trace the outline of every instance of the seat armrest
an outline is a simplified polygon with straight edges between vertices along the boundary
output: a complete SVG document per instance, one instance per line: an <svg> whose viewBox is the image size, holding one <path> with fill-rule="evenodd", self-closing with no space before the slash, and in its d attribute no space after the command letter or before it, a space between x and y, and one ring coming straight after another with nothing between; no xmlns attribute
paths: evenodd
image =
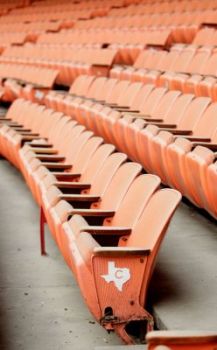
<svg viewBox="0 0 217 350"><path fill-rule="evenodd" d="M3 121L12 121L12 119L11 118L1 117L0 118L0 122Z"/></svg>
<svg viewBox="0 0 217 350"><path fill-rule="evenodd" d="M40 143L35 143L30 142L26 143L28 144L33 148L41 147L45 148L49 148L53 147L53 144L45 143L44 144Z"/></svg>
<svg viewBox="0 0 217 350"><path fill-rule="evenodd" d="M33 136L36 137L34 136L38 137L41 136L37 133L29 132L27 132L20 130L20 134L24 136Z"/></svg>
<svg viewBox="0 0 217 350"><path fill-rule="evenodd" d="M130 114L134 115L135 113L135 116L139 114L141 112L138 110L130 110L132 109L128 110L123 109L122 111L119 110L121 112L123 112L123 116L126 115L132 115ZM116 108L118 109L118 107Z"/></svg>
<svg viewBox="0 0 217 350"><path fill-rule="evenodd" d="M37 147L39 148L34 147L30 147L30 151L31 150L37 154L56 154L59 152L57 151L58 150L45 148L41 147L43 148Z"/></svg>
<svg viewBox="0 0 217 350"><path fill-rule="evenodd" d="M60 172L52 172L52 173L57 179L61 181L61 178L64 182L64 179L70 181L71 181L76 178L78 178L82 175L80 173L76 173L64 172L66 173Z"/></svg>
<svg viewBox="0 0 217 350"><path fill-rule="evenodd" d="M201 142L199 141L204 142L208 142L206 143L211 142L211 139L209 138L197 136L190 136L185 138L189 139L188 140L192 141L196 141L196 142L198 141Z"/></svg>
<svg viewBox="0 0 217 350"><path fill-rule="evenodd" d="M62 169L64 170L71 169L72 165L70 164L59 163L51 162L43 162L42 164L49 169Z"/></svg>
<svg viewBox="0 0 217 350"><path fill-rule="evenodd" d="M115 211L106 210L94 209L76 209L76 208L71 211L70 211L69 215L80 215L86 217L102 217L106 218L109 217L113 217L115 215Z"/></svg>
<svg viewBox="0 0 217 350"><path fill-rule="evenodd" d="M113 108L118 107L118 104L114 103L107 103L106 101L106 104L107 106L112 108L113 106Z"/></svg>
<svg viewBox="0 0 217 350"><path fill-rule="evenodd" d="M194 147L199 146L203 146L209 148L210 150L217 151L217 144L215 144L207 142L193 142L193 145Z"/></svg>
<svg viewBox="0 0 217 350"><path fill-rule="evenodd" d="M73 182L61 181L57 181L57 182L53 184L59 188L77 189L89 189L91 186L91 184L87 183Z"/></svg>
<svg viewBox="0 0 217 350"><path fill-rule="evenodd" d="M26 132L30 133L31 131L31 129L28 129L20 127L14 126L16 127L12 127L13 129L14 130L18 132Z"/></svg>
<svg viewBox="0 0 217 350"><path fill-rule="evenodd" d="M168 128L166 128L163 130L171 133L175 135L186 136L191 135L192 133L192 131L190 130L183 130Z"/></svg>
<svg viewBox="0 0 217 350"><path fill-rule="evenodd" d="M69 201L80 202L93 202L98 201L101 197L96 195L82 194L62 194L58 196L60 197L59 198L63 200Z"/></svg>
<svg viewBox="0 0 217 350"><path fill-rule="evenodd" d="M93 251L95 255L118 256L138 255L149 256L151 251L148 249L137 248L131 247L95 247Z"/></svg>
<svg viewBox="0 0 217 350"><path fill-rule="evenodd" d="M178 126L175 124L157 123L153 122L153 124L151 121L151 124L158 126L158 127L163 129L167 129L167 131L171 129L172 129L171 132L172 132L176 131L174 129Z"/></svg>
<svg viewBox="0 0 217 350"><path fill-rule="evenodd" d="M49 155L43 154L36 154L36 158L42 161L56 161L56 162L60 161L64 161L65 159L65 157L63 156L57 155L53 155L49 154L51 155L47 154Z"/></svg>
<svg viewBox="0 0 217 350"><path fill-rule="evenodd" d="M105 235L103 234L112 235L120 235L120 236L124 235L128 235L131 233L132 229L128 227L124 227L100 226L85 226L81 228L81 231L90 233L93 235Z"/></svg>
<svg viewBox="0 0 217 350"><path fill-rule="evenodd" d="M148 122L148 124L154 123L162 123L163 121L163 119L151 118L141 118ZM161 125L163 124L159 124Z"/></svg>
<svg viewBox="0 0 217 350"><path fill-rule="evenodd" d="M29 140L41 139L41 137L32 135L21 135L22 137L22 142L31 141Z"/></svg>
<svg viewBox="0 0 217 350"><path fill-rule="evenodd" d="M129 115L130 115L135 118L144 118L142 119L149 118L150 120L151 116L147 114L143 114L139 112L137 113L136 111L136 113L128 111L127 111L123 114L126 115L124 114Z"/></svg>
<svg viewBox="0 0 217 350"><path fill-rule="evenodd" d="M124 114L139 113L139 111L137 110L129 110L131 109L127 110L129 109L126 110L126 108L118 107L116 107L115 110L117 110L119 112L124 112Z"/></svg>
<svg viewBox="0 0 217 350"><path fill-rule="evenodd" d="M117 104L116 107L113 108L118 109L119 108L127 111L131 109L130 108L129 106L125 106L123 105L121 106Z"/></svg>
<svg viewBox="0 0 217 350"><path fill-rule="evenodd" d="M150 123L154 122L152 123L156 122L157 124L159 121L159 123L163 122L163 119L159 118L153 118L149 115L145 115L144 113L144 115L139 113L138 114L134 113L129 113L130 116L131 114L134 119L144 119L142 120L149 122L147 123L152 122ZM125 114L127 114L126 112Z"/></svg>
<svg viewBox="0 0 217 350"><path fill-rule="evenodd" d="M4 123L0 121L0 125L1 124L11 127L11 128L18 127L22 128L24 126L15 122L7 122L9 123L5 122Z"/></svg>

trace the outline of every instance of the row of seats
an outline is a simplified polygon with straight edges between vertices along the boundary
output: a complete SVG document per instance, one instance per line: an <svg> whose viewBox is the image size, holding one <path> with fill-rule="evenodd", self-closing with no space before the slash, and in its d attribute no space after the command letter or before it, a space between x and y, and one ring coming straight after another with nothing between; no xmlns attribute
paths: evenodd
<svg viewBox="0 0 217 350"><path fill-rule="evenodd" d="M150 27L162 27L167 26L165 27L172 26L190 26L195 25L197 30L201 24L208 23L212 24L216 23L215 17L216 15L216 9L214 10L202 10L191 12L192 11L186 12L180 12L178 11L159 14L153 14L155 13L149 14L134 15L120 16L113 16L109 13L105 22L105 28L109 20L114 20L123 19L142 16L144 19L143 26ZM213 21L214 18L214 22Z"/></svg>
<svg viewBox="0 0 217 350"><path fill-rule="evenodd" d="M103 1L103 5L102 7L102 2L99 0L95 0L97 1L74 2L65 1L61 3L60 2L54 3L55 2L50 3L42 2L34 2L31 7L27 7L19 9L15 9L10 12L14 15L18 15L19 16L25 14L40 14L44 12L44 11L48 11L52 10L52 12L79 11L86 11L90 9L92 10L95 9L100 9L104 8L109 9L113 7L120 6L124 6L124 1L122 0L112 0L114 1L109 0L105 0Z"/></svg>
<svg viewBox="0 0 217 350"><path fill-rule="evenodd" d="M36 45L29 44L19 47L10 47L6 49L0 57L0 63L12 63L45 67L59 71L56 81L57 84L69 86L79 74L100 75L108 75L110 66L113 64L117 55L117 50L113 49L83 48L78 48L62 47L60 51L54 46Z"/></svg>
<svg viewBox="0 0 217 350"><path fill-rule="evenodd" d="M144 27L148 27L152 26L155 27L182 26L184 27L188 25L190 26L195 25L199 30L199 26L205 23L210 23L208 24L216 23L215 17L216 13L216 9L214 10L207 10L183 12L176 11L171 13L170 12L166 13L158 14L148 14L140 13L142 14L137 14L114 16L111 12L104 18L96 18L93 20L87 20L88 23L82 22L76 22L76 26L79 25L79 26L86 25L86 23L89 27L92 23L95 27L97 22L102 24L105 28L109 26L112 21L118 24L119 20L122 24L127 23L127 19L131 20L130 19L142 17L144 19L143 24ZM190 17L192 20L191 22Z"/></svg>
<svg viewBox="0 0 217 350"><path fill-rule="evenodd" d="M59 34L50 34L42 36L42 43L39 37L37 45L28 44L20 47L9 47L1 54L1 61L7 60L12 58L17 59L28 58L28 60L39 59L52 60L66 61L75 60L83 63L85 56L81 57L79 55L83 46L83 50L87 50L87 47L101 47L108 46L108 49L112 48L121 51L121 49L126 51L125 56L133 55L130 61L128 57L119 58L118 63L133 64L139 52L147 45L151 45L165 47L170 40L170 31L166 30L161 31L155 30L148 31L136 30L131 33L127 30L119 30L115 31L107 30L106 32L98 31L90 31L88 34L83 31L78 31L72 35L70 31L64 31ZM108 55L108 52L104 49L106 51L101 51ZM103 66L107 62L100 62ZM88 51L84 52L87 56ZM96 60L93 55L93 60L96 61ZM94 55L97 56L96 50ZM133 52L136 51L137 55ZM82 37L85 39L82 41Z"/></svg>
<svg viewBox="0 0 217 350"><path fill-rule="evenodd" d="M92 17L95 13L95 10L79 11L73 11L75 10L68 11L66 10L61 12L57 11L52 12L52 9L49 13L49 20L52 21L60 21L67 23L71 26L79 19L88 19ZM40 22L47 21L48 17L47 13L42 12L38 14L24 14L17 16L16 14L10 13L0 18L0 24L18 23L23 22ZM96 11L96 15L98 14Z"/></svg>
<svg viewBox="0 0 217 350"><path fill-rule="evenodd" d="M217 31L215 26L213 27L209 27L205 26L198 31L192 43L192 44L204 46L217 46ZM214 23L215 25L215 22Z"/></svg>
<svg viewBox="0 0 217 350"><path fill-rule="evenodd" d="M54 22L46 21L44 22L22 23L0 24L0 33L6 33L8 34L21 32L23 33L42 32L51 31L49 32L54 32L58 31L59 25L60 27L60 22Z"/></svg>
<svg viewBox="0 0 217 350"><path fill-rule="evenodd" d="M30 83L34 85L39 88L52 88L53 85L58 74L58 71L46 68L31 66L22 65L14 64L0 64L0 78L3 79L14 79L24 83Z"/></svg>
<svg viewBox="0 0 217 350"><path fill-rule="evenodd" d="M198 47L195 45L190 45L186 46L182 45L175 45L168 51L164 50L148 49L142 51L137 57L133 66L129 67L119 66L114 66L110 71L110 78L126 79L135 82L153 83L157 86L165 86L172 90L176 89L186 93L193 93L197 96L209 96L215 101L217 98L217 72L216 68L217 58L217 53L215 48L206 46Z"/></svg>
<svg viewBox="0 0 217 350"><path fill-rule="evenodd" d="M1 2L0 5L0 15L4 15L8 13L8 12L14 8L21 6L23 4L23 0L9 0L6 2Z"/></svg>
<svg viewBox="0 0 217 350"><path fill-rule="evenodd" d="M127 28L120 30L122 29L112 29L101 30L92 28L87 34L86 30L78 29L63 31L56 34L49 33L41 35L38 39L36 43L45 44L72 45L83 45L92 44L109 45L113 44L132 45L141 45L138 47L144 48L145 45L161 46L163 47L167 45L170 40L170 30L160 30L143 28L137 29L138 28L132 29Z"/></svg>
<svg viewBox="0 0 217 350"><path fill-rule="evenodd" d="M42 22L34 22L29 24L25 23L2 24L0 26L0 39L2 50L5 48L14 44L18 45L22 45L26 42L35 42L39 36L47 32L56 32L63 28L61 21L51 22L46 21Z"/></svg>
<svg viewBox="0 0 217 350"><path fill-rule="evenodd" d="M1 52L7 47L16 44L23 44L28 41L35 42L39 36L47 31L57 31L63 28L71 28L79 18L83 20L97 16L105 15L110 8L116 4L108 1L104 4L103 9L100 2L85 4L66 3L59 7L57 4L56 8L54 5L50 6L49 18L47 18L46 8L43 3L35 4L31 7L13 9L7 16L2 16L0 19L0 30ZM23 3L18 1L13 4L10 2L7 7L4 3L1 10L7 11L20 6ZM119 0L119 6L123 6L123 2Z"/></svg>
<svg viewBox="0 0 217 350"><path fill-rule="evenodd" d="M20 45L25 43L27 38L26 34L21 32L20 33L18 32L10 33L6 33L2 32L4 33L0 33L0 45L2 52L4 48L9 46L13 44L15 44Z"/></svg>
<svg viewBox="0 0 217 350"><path fill-rule="evenodd" d="M17 99L10 107L5 117L1 118L0 137L0 152L20 170L41 209L41 241L42 253L45 254L44 237L44 223L47 222L54 239L78 282L84 298L90 310L97 320L108 330L115 330L126 343L134 343L133 338L127 333L126 326L135 321L146 321L148 330L153 329L153 318L145 309L148 284L153 270L156 257L172 216L181 199L180 192L170 189L159 189L160 181L159 176L142 174L142 167L137 163L127 161L127 154L116 152L113 145L104 143L102 138L96 136L66 115L22 99Z"/></svg>
<svg viewBox="0 0 217 350"><path fill-rule="evenodd" d="M217 8L217 4L216 0L212 0L206 1L201 2L200 0L195 0L187 1L189 0L177 1L173 1L168 1L147 3L147 1L141 1L136 4L137 5L133 4L127 7L124 7L120 9L113 9L109 12L114 16L118 16L142 14L151 14L158 13L156 14L175 12L178 10L180 12L187 12L200 10L215 9Z"/></svg>
<svg viewBox="0 0 217 350"><path fill-rule="evenodd" d="M51 92L47 94L44 101L48 107L64 112L102 137L108 142L115 144L118 149L125 152L133 160L141 163L147 172L159 175L163 183L177 189L197 206L206 209L212 216L217 217L216 194L216 175L217 165L215 152L217 148L217 125L216 121L217 103L211 101L210 97L196 97L192 94L184 94L176 90L169 90L164 87L156 87L152 84L134 83L123 80L80 76L72 86L69 95Z"/></svg>
<svg viewBox="0 0 217 350"><path fill-rule="evenodd" d="M45 48L54 46L56 50L61 51L64 45L72 49L84 47L106 47L117 50L117 55L115 61L117 64L133 65L139 54L146 46L151 45L159 47L167 47L171 41L171 30L146 30L138 29L132 30L128 29L120 30L94 30L94 29L87 32L84 30L62 31L57 34L45 34L40 36L37 42L39 47L45 45Z"/></svg>
<svg viewBox="0 0 217 350"><path fill-rule="evenodd" d="M0 64L0 90L1 100L8 102L13 102L16 98L21 97L36 101L41 100L48 91L52 88L59 73L57 70L39 67L22 65L12 64Z"/></svg>

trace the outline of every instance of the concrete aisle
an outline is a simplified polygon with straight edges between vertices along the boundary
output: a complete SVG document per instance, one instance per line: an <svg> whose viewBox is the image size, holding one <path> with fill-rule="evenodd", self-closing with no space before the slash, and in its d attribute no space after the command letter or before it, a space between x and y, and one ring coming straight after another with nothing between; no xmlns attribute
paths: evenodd
<svg viewBox="0 0 217 350"><path fill-rule="evenodd" d="M96 346L122 344L121 340L114 334L108 334L95 322L84 304L77 286L70 272L59 253L49 233L46 235L49 257L41 257L39 253L38 224L38 209L34 202L30 193L18 172L6 161L0 159L0 350L7 350L67 350L92 349Z"/></svg>
<svg viewBox="0 0 217 350"><path fill-rule="evenodd" d="M161 249L152 280L152 284L150 290L150 298L154 307L154 313L159 322L159 328L174 329L208 330L217 332L217 226L215 221L199 213L193 206L182 203L175 215Z"/></svg>

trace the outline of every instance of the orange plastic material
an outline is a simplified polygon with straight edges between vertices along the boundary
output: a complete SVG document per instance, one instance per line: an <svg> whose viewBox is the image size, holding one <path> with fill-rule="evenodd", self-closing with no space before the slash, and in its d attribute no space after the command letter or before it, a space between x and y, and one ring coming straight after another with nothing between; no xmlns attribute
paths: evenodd
<svg viewBox="0 0 217 350"><path fill-rule="evenodd" d="M215 350L217 345L217 335L215 332L201 331L192 331L186 330L188 331L159 331L149 332L146 337L148 344L148 350Z"/></svg>
<svg viewBox="0 0 217 350"><path fill-rule="evenodd" d="M19 80L23 82L31 83L39 87L46 88L51 88L53 85L56 78L58 74L58 72L59 71L46 68L36 67L27 66L16 64L5 64L1 63L0 66L0 77L10 79L8 78Z"/></svg>
<svg viewBox="0 0 217 350"><path fill-rule="evenodd" d="M123 118L118 119L115 128L117 134L121 140L123 149L129 154L131 158L138 161L140 152L138 152L135 146L138 138L138 133L149 124L155 123L167 123L167 119L169 119L170 112L177 99L181 93L178 91L167 91L161 88L157 88L152 90L146 101L147 102L143 106L145 112L144 116L130 115L124 115Z"/></svg>
<svg viewBox="0 0 217 350"><path fill-rule="evenodd" d="M216 103L211 103L202 115L195 126L195 129L193 129L192 138L191 136L184 138L178 138L168 147L166 152L169 166L168 169L171 173L170 177L177 188L181 189L182 193L183 193L190 198L199 206L201 206L200 202L196 198L193 194L195 187L194 180L195 182L195 175L199 176L198 170L203 168L201 168L198 163L199 169L195 172L196 168L193 166L197 164L197 157L195 152L193 152L193 158L189 152L194 149L194 144L197 145L197 144L206 145L212 149L212 144L216 145L216 124L215 119L216 107ZM207 158L208 166L212 159L212 155L210 159L207 152L202 156ZM186 165L191 168L190 175L186 174L187 169Z"/></svg>
<svg viewBox="0 0 217 350"><path fill-rule="evenodd" d="M126 227L119 229L115 227L108 233L103 230L94 232L94 226L91 235L88 231L80 232L76 238L74 235L73 228L70 223L62 225L68 240L67 244L70 252L70 264L79 284L81 291L90 310L99 322L108 330L114 330L128 343L135 343L126 330L126 326L129 322L147 320L147 329L153 328L152 318L148 312L144 309L148 284L153 270L156 257L167 228L175 209L181 198L180 194L173 190L164 189L153 194L144 209L139 219L132 228ZM118 238L118 243L110 238L108 246L107 239L112 235ZM85 281L88 281L90 288L87 289ZM159 212L157 218L154 213Z"/></svg>
<svg viewBox="0 0 217 350"><path fill-rule="evenodd" d="M166 128L162 131L158 130L158 132L151 141L150 145L151 165L151 170L161 176L163 181L166 182L166 177L163 175L167 173L166 172L163 164L166 160L167 146L171 143L173 143L178 136L186 136L190 135L194 136L194 128L196 128L198 124L203 117L203 114L210 102L210 99L205 97L204 98L200 97L202 98L197 98L191 101L185 113L180 120L177 119L175 123L177 127L173 128ZM158 161L160 155L162 157L160 162ZM173 166L173 164L170 165ZM176 170L177 173L177 167Z"/></svg>
<svg viewBox="0 0 217 350"><path fill-rule="evenodd" d="M59 155L63 157L63 159L55 160L55 156L49 155L36 156L38 155L32 157L32 161L28 163L28 158L29 154L26 155L28 164L27 171L28 169L28 178L30 183L34 186L34 173L42 166L46 167L51 171L60 171L65 170L69 172L71 171L81 150L89 139L93 136L92 132L88 131L84 131L84 127L78 125L74 125L70 123L70 127L66 126L67 131L66 142L67 143L63 143L58 137L58 141L61 142L61 146L62 151ZM54 146L56 145L54 142ZM31 158L31 152L30 155Z"/></svg>
<svg viewBox="0 0 217 350"><path fill-rule="evenodd" d="M215 101L217 97L216 90L217 79L216 76L216 50L214 46L208 45L208 40L201 48L196 45L190 45L186 46L179 44L175 45L168 51L150 48L146 48L142 51L140 53L132 66L126 68L119 65L113 67L110 71L110 76L115 78L126 79L132 81L138 81L146 83L153 83L158 86L165 86L170 88L168 89L177 89L185 93L193 93L197 96L209 96ZM206 33L214 31L217 39L216 31L213 29L202 29Z"/></svg>
<svg viewBox="0 0 217 350"><path fill-rule="evenodd" d="M55 45L47 45L35 44L33 45L29 44L25 46L9 47L4 50L3 55L0 60L0 63L9 64L18 64L25 67L38 65L41 68L52 68L59 72L56 80L57 84L65 85L67 86L71 85L74 79L81 74L95 75L102 76L107 76L109 72L109 68L113 63L117 54L117 50L111 48L105 49L94 47L77 47L71 48L66 46L62 46L57 50ZM36 67L29 67L33 69Z"/></svg>
<svg viewBox="0 0 217 350"><path fill-rule="evenodd" d="M215 114L215 103L211 104L211 100L207 96L194 99L192 94L181 94L177 91L168 91L164 88L154 88L153 85L120 81L116 79L101 78L91 79L87 76L81 76L72 86L73 95L68 100L66 106L71 115L108 141L113 143L122 151L128 154L132 160L141 162L146 170L159 175L164 183L178 189L196 205L205 208L214 216L216 211L209 203L210 199L209 191L205 190L200 194L197 187L202 188L200 176L201 172L197 159L204 158L204 171L213 161L212 150L216 150ZM78 136L84 129L80 126L74 129L76 124L61 114L57 114L31 103L21 100L25 107L22 111L22 116L20 120L21 128L10 127L8 123L1 128L0 134L3 140L1 153L7 155L16 166L21 167L26 180L35 196L36 200L40 203L41 199L40 179L36 179L34 174L36 170L42 166L45 160L40 160L32 151L25 155L26 161L20 152L21 161L17 160L17 151L28 136L32 139L41 137L48 140L53 145L53 155L46 156L47 160L56 160L57 163L63 161L67 163L74 161L71 152L66 150L72 148L75 141L71 139L70 135ZM211 148L211 153L207 152L195 158L196 152L193 148L198 145L205 146ZM76 92L87 89L88 100L84 97L77 97ZM203 126L210 119L209 126ZM55 120L56 126L50 128ZM16 109L16 102L11 110ZM64 146L61 140L64 136ZM63 105L66 98L61 100ZM58 134L61 129L63 134ZM209 103L210 107L205 111Z"/></svg>
<svg viewBox="0 0 217 350"><path fill-rule="evenodd" d="M76 278L86 303L98 322L109 331L114 330L128 345L135 342L129 331L132 322L141 326L141 337L144 341L144 332L153 329L153 318L146 309L146 299L148 287L158 252L170 221L181 198L179 191L195 205L217 218L217 89L217 16L216 1L140 0L95 0L70 2L66 0L49 0L37 1L9 0L0 2L0 100L11 104L5 116L0 116L0 154L10 161L22 174L40 210L40 231L41 253L46 254L44 226L46 222L66 262ZM206 333L154 332L147 335L149 350L217 349L216 334ZM160 182L175 189L159 189Z"/></svg>
<svg viewBox="0 0 217 350"><path fill-rule="evenodd" d="M65 192L64 188L58 187L58 183L49 187L47 191L42 195L42 206L44 214L49 226L52 227L51 232L55 233L54 223L51 217L51 211L52 207L58 203L62 199L68 200L70 202L74 203L75 207L86 203L87 209L94 202L100 201L104 193L108 187L113 177L122 163L126 161L126 155L119 153L114 153L108 157L100 167L96 169L96 164L92 164L92 167L86 170L87 175L85 184L89 184L89 188L85 189L80 188L78 193L70 189L70 183L68 187Z"/></svg>
<svg viewBox="0 0 217 350"><path fill-rule="evenodd" d="M113 227L133 227L138 220L145 206L153 193L159 188L160 180L157 176L148 174L146 175L140 175L136 177L128 188L125 186L130 184L125 174L126 179L121 188L117 188L116 183L127 167L123 167L120 172L120 176L114 179L113 183L105 193L102 199L101 203L92 205L91 210L82 210L74 209L75 214L70 221L65 223L57 232L59 239L59 246L65 259L70 267L70 247L67 242L68 238L65 234L65 229L69 224L73 231L73 237L77 237L83 230L91 230L91 227L79 214L88 217L102 218L103 220L102 226L93 225L92 230L96 231L113 229ZM71 206L65 207L65 216L67 212L73 214L73 209ZM53 212L58 213L58 208L64 204L63 202L53 208ZM115 195L114 201L110 194L112 189L114 189ZM121 193L123 197L120 196Z"/></svg>
<svg viewBox="0 0 217 350"><path fill-rule="evenodd" d="M206 172L206 181L208 182L203 183L203 190L207 200L208 204L209 205L205 208L211 213L212 216L214 212L214 216L217 217L217 212L216 193L217 171L217 161L215 161L207 167Z"/></svg>
<svg viewBox="0 0 217 350"><path fill-rule="evenodd" d="M158 88L154 89L152 85L105 78L95 78L81 75L74 83L71 88L71 95L59 98L57 94L49 99L47 94L47 101L53 108L66 111L74 118L99 135L103 136L106 140L113 143L122 151L126 152L132 160L141 162L146 170L159 175L163 182L181 190L183 194L191 200L198 206L206 208L214 217L213 204L210 209L209 201L206 197L210 191L205 191L206 195L198 193L197 184L201 184L198 167L198 163L195 159L195 152L190 152L199 141L215 151L215 117L210 125L214 132L211 140L206 127L201 135L202 127L197 124L201 117L204 121L211 117L203 116L203 112L211 101L209 98L201 97L191 102L193 95L182 95L178 92L168 91L164 88ZM55 138L59 136L57 131L61 126L62 115L56 116L53 120L59 120L60 124L56 123L56 128L50 131L48 117L42 117L40 108L38 108L38 117L33 124L27 122L31 120L26 116L22 122L22 128L18 130L5 125L1 130L1 134L4 141L2 145L2 154L6 154L17 166L21 166L17 160L17 151L25 138L22 129L29 129L33 134L30 139L36 134L48 139L58 151L54 157L65 157L64 152L71 143L67 123L63 121L65 126L62 130L65 134L65 147L61 148L61 137L56 145ZM38 158L33 160L30 152L27 159L27 163L31 159L31 164L23 167L26 179L39 203L41 196L40 187L36 184L33 173L41 164ZM212 155L204 162L204 169L212 163ZM202 50L193 56L199 60L200 55L210 51ZM29 105L33 116L38 107ZM53 113L44 111L45 115L50 115L49 121L52 122ZM177 136L185 136L184 141ZM174 52L180 49L173 48ZM189 103L189 108L185 109ZM72 129L76 125L72 124ZM198 182L194 180L195 176Z"/></svg>

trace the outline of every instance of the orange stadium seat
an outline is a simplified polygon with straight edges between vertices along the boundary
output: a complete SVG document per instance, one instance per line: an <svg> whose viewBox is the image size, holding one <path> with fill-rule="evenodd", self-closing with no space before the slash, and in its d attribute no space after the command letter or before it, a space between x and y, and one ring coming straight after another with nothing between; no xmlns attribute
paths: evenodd
<svg viewBox="0 0 217 350"><path fill-rule="evenodd" d="M182 195L186 198L186 207L191 201L195 221L200 216L215 223L217 216L217 81L217 0L91 0L86 1L50 0L25 1L21 0L0 0L0 95L2 111L0 115L0 155L13 164L22 175L40 211L40 230L39 234L41 255L46 255L45 230L46 223L55 242L76 280L87 307L99 323L108 331L115 331L126 344L136 344L130 328L140 334L139 342L144 343L146 338L147 350L212 350L217 350L217 336L214 332L166 331L152 331L161 327L164 322L157 322L158 312L152 308L152 298L148 299L148 293L162 293L159 280L152 290L149 285L160 247ZM166 272L162 257L158 263L162 272ZM169 246L169 251L175 255L179 247ZM170 266L175 267L174 261L168 257ZM166 298L171 297L166 289ZM169 278L174 278L174 271Z"/></svg>
<svg viewBox="0 0 217 350"><path fill-rule="evenodd" d="M204 331L157 331L148 333L146 338L148 342L148 350L174 350L178 349L183 350L187 349L192 350L214 350L217 344L217 340L216 333L212 332Z"/></svg>

